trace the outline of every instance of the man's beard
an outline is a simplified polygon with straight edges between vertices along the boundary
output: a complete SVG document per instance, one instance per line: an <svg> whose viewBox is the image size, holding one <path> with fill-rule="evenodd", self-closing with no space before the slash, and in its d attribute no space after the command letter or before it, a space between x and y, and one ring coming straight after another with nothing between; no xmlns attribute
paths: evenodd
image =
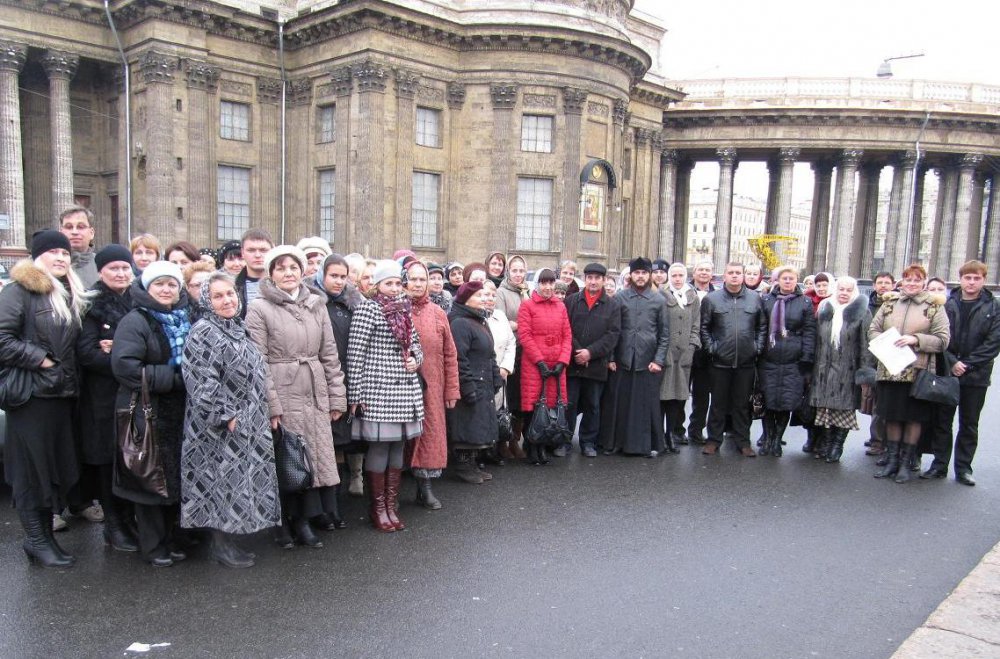
<svg viewBox="0 0 1000 659"><path fill-rule="evenodd" d="M631 280L632 286L635 290L640 291L645 291L649 289L652 283L650 279L647 279L644 285L639 285L635 280Z"/></svg>

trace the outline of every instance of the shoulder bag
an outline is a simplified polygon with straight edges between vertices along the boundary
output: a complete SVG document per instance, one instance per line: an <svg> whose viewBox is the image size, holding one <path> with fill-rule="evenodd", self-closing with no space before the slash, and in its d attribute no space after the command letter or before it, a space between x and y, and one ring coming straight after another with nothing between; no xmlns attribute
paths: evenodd
<svg viewBox="0 0 1000 659"><path fill-rule="evenodd" d="M502 397L502 402L500 406L497 410L498 431L498 441L503 442L509 441L513 438L512 423L512 416L510 411L507 406L506 395L507 382L501 387Z"/></svg>
<svg viewBox="0 0 1000 659"><path fill-rule="evenodd" d="M289 493L299 492L312 487L313 477L305 439L302 435L289 430L280 424L277 429L272 433L275 445L275 462L279 491Z"/></svg>
<svg viewBox="0 0 1000 659"><path fill-rule="evenodd" d="M116 409L116 421L117 437L122 463L144 490L165 498L169 496L162 466L159 459L155 425L156 416L153 410L146 375L146 369L141 369L141 411L138 405L140 392L132 392L128 409ZM137 418L140 413L143 417L143 429L141 434L137 427Z"/></svg>
<svg viewBox="0 0 1000 659"><path fill-rule="evenodd" d="M958 378L950 375L944 376L938 375L929 369L919 369L910 390L910 395L914 398L924 401L952 407L956 407L959 403L960 397L960 383Z"/></svg>
<svg viewBox="0 0 1000 659"><path fill-rule="evenodd" d="M35 371L15 366L2 366L0 370L0 410L9 411L27 403L34 391ZM33 332L34 322L34 305L29 303L25 307L22 340L26 338Z"/></svg>

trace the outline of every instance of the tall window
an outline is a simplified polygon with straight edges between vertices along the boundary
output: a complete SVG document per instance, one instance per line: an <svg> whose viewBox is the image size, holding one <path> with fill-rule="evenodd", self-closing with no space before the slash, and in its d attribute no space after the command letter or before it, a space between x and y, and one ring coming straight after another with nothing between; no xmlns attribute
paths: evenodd
<svg viewBox="0 0 1000 659"><path fill-rule="evenodd" d="M317 108L317 143L329 143L335 141L336 129L335 106L330 105Z"/></svg>
<svg viewBox="0 0 1000 659"><path fill-rule="evenodd" d="M220 112L220 134L223 139L246 141L250 141L250 105L243 103L221 101Z"/></svg>
<svg viewBox="0 0 1000 659"><path fill-rule="evenodd" d="M522 116L521 151L552 153L553 117L549 116L526 115Z"/></svg>
<svg viewBox="0 0 1000 659"><path fill-rule="evenodd" d="M428 108L418 107L416 115L416 124L415 128L416 140L416 145L431 147L441 147L440 131L441 117L441 111Z"/></svg>
<svg viewBox="0 0 1000 659"><path fill-rule="evenodd" d="M440 185L440 175L414 171L412 183L411 238L412 246L429 247L436 247L438 242L439 195Z"/></svg>
<svg viewBox="0 0 1000 659"><path fill-rule="evenodd" d="M553 184L551 179L518 177L516 229L515 244L518 249L534 251L549 251Z"/></svg>
<svg viewBox="0 0 1000 659"><path fill-rule="evenodd" d="M319 236L333 244L335 232L335 201L336 197L335 180L335 169L326 169L319 171L319 215L320 223Z"/></svg>
<svg viewBox="0 0 1000 659"><path fill-rule="evenodd" d="M230 240L239 239L250 226L250 182L251 168L219 165L217 175L217 239L222 240Z"/></svg>

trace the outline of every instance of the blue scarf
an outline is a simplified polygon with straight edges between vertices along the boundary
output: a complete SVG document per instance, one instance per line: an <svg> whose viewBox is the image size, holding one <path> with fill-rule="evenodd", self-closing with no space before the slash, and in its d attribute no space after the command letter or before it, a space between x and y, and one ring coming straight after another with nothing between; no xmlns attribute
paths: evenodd
<svg viewBox="0 0 1000 659"><path fill-rule="evenodd" d="M151 309L147 311L159 322L167 337L171 352L169 364L176 367L180 367L182 361L184 344L191 327L187 307L174 310L166 313Z"/></svg>

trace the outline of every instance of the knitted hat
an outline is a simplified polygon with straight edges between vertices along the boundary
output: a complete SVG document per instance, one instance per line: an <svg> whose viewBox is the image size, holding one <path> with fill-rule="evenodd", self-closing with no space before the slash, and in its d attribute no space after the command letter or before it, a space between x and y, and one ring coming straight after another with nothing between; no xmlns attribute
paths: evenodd
<svg viewBox="0 0 1000 659"><path fill-rule="evenodd" d="M643 270L648 272L652 272L652 263L647 257L636 257L629 262L629 271Z"/></svg>
<svg viewBox="0 0 1000 659"><path fill-rule="evenodd" d="M591 263L584 267L584 274L596 274L602 276L606 276L607 272L606 267L601 264L597 263Z"/></svg>
<svg viewBox="0 0 1000 659"><path fill-rule="evenodd" d="M377 261L373 269L372 280L373 285L378 285L381 281L392 278L401 278L402 274L402 269L399 263L395 260L383 259Z"/></svg>
<svg viewBox="0 0 1000 659"><path fill-rule="evenodd" d="M557 278L555 273L552 269L548 268L544 268L539 271L537 276L536 281L540 283L544 281L556 281Z"/></svg>
<svg viewBox="0 0 1000 659"><path fill-rule="evenodd" d="M483 282L477 281L464 283L455 294L454 302L465 305L472 296L483 288Z"/></svg>
<svg viewBox="0 0 1000 659"><path fill-rule="evenodd" d="M290 245L278 245L269 250L265 255L264 261L264 265L269 275L272 273L272 267L280 257L287 256L291 256L297 260L302 270L304 271L307 263L307 258L304 252L296 246Z"/></svg>
<svg viewBox="0 0 1000 659"><path fill-rule="evenodd" d="M134 266L131 253L128 249L121 245L115 244L111 244L104 247L95 254L95 265L98 271L102 270L107 264L119 261L128 263L130 266Z"/></svg>
<svg viewBox="0 0 1000 659"><path fill-rule="evenodd" d="M666 272L669 268L669 264L666 260L662 259L655 259L652 263L652 271L656 271L661 270Z"/></svg>
<svg viewBox="0 0 1000 659"><path fill-rule="evenodd" d="M333 252L328 242L322 238L317 236L303 238L296 245L304 254L317 253L323 254L324 258Z"/></svg>
<svg viewBox="0 0 1000 659"><path fill-rule="evenodd" d="M59 231L53 230L42 230L34 233L32 237L31 246L31 255L33 259L50 250L60 248L70 252L71 246L68 238Z"/></svg>
<svg viewBox="0 0 1000 659"><path fill-rule="evenodd" d="M165 277L170 277L176 280L181 287L184 284L182 271L179 265L168 261L156 261L149 264L143 271L141 275L141 283L143 288L148 290L149 285L158 278Z"/></svg>

